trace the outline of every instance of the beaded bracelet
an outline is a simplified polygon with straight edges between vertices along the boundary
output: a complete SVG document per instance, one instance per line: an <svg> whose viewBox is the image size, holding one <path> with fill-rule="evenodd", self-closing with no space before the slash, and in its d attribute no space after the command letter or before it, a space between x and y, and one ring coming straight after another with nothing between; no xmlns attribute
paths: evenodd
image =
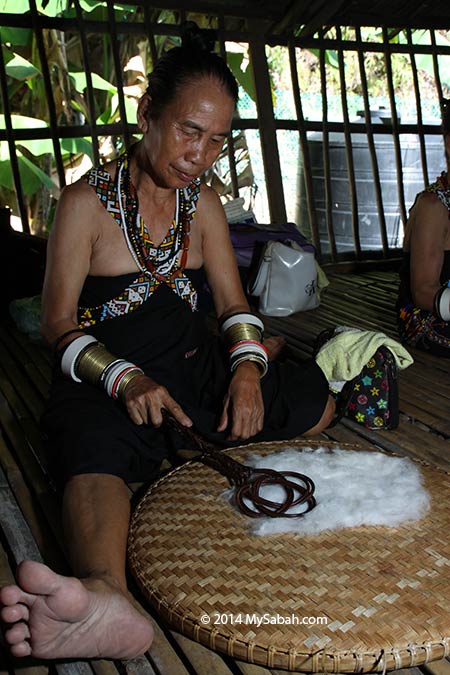
<svg viewBox="0 0 450 675"><path fill-rule="evenodd" d="M70 335L75 333L79 333L83 334L83 331L79 328L74 328L66 331L57 338L51 343L51 349L56 353L58 349L59 346L64 339ZM82 337L82 335L79 336Z"/></svg>

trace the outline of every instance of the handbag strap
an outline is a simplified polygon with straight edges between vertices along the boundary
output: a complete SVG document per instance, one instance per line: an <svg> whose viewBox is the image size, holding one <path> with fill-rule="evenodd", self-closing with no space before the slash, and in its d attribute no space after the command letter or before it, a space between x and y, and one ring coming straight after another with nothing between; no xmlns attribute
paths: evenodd
<svg viewBox="0 0 450 675"><path fill-rule="evenodd" d="M257 296L261 295L266 285L268 279L271 261L272 257L271 252L271 242L265 245L260 261L257 273L254 279L248 282L248 291L250 295Z"/></svg>

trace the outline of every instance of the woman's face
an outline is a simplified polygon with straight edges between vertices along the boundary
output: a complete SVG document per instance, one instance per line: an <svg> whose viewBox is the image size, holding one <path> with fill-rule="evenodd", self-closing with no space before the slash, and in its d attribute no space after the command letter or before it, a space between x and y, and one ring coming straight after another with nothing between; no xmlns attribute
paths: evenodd
<svg viewBox="0 0 450 675"><path fill-rule="evenodd" d="M138 116L140 127L144 132L143 142L144 152L140 154L144 170L148 172L158 186L168 188L177 188L184 187L195 178L200 176L214 163L222 148L225 139L229 133L234 109L234 101L218 81L208 76L185 84L172 101L163 109L156 121L150 118L151 98L146 94L140 102Z"/></svg>

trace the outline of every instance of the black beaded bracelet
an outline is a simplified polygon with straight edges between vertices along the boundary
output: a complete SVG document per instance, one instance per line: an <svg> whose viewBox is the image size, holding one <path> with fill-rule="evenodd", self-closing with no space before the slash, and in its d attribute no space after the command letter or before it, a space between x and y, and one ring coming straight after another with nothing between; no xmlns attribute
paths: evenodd
<svg viewBox="0 0 450 675"><path fill-rule="evenodd" d="M74 328L69 330L65 332L53 341L51 345L52 350L56 353L57 353L58 348L62 341L67 337L72 334L77 333L85 334L82 330L78 328Z"/></svg>

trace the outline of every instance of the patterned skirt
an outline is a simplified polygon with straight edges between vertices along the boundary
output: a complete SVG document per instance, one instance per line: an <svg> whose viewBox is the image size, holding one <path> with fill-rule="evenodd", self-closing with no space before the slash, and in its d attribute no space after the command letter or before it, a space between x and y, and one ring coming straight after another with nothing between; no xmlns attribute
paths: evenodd
<svg viewBox="0 0 450 675"><path fill-rule="evenodd" d="M401 341L409 346L424 350L439 356L450 357L450 323L437 318L433 313L426 310L419 309L410 302L399 306L398 319L398 325Z"/></svg>

